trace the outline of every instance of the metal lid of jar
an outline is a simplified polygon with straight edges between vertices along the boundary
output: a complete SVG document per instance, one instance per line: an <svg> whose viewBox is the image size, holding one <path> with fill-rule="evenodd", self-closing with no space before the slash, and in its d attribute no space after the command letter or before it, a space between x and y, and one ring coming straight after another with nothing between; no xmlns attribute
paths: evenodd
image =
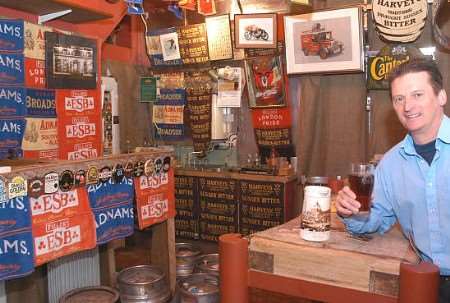
<svg viewBox="0 0 450 303"><path fill-rule="evenodd" d="M197 273L185 278L178 280L178 286L182 294L186 294L192 296L208 296L212 294L217 294L219 291L219 281L217 276L204 273Z"/></svg>
<svg viewBox="0 0 450 303"><path fill-rule="evenodd" d="M151 284L160 281L164 278L164 274L161 269L155 266L149 265L139 265L124 269L119 273L117 279L119 283L135 285L142 285Z"/></svg>
<svg viewBox="0 0 450 303"><path fill-rule="evenodd" d="M119 292L112 288L104 286L98 286L94 287L86 287L74 289L70 291L65 294L59 299L59 303L116 303L119 299Z"/></svg>
<svg viewBox="0 0 450 303"><path fill-rule="evenodd" d="M203 272L214 273L219 272L219 256L216 252L216 254L210 254L204 255L200 257L196 266L199 270Z"/></svg>
<svg viewBox="0 0 450 303"><path fill-rule="evenodd" d="M200 255L201 254L201 250L196 247L195 245L188 243L176 243L176 258L194 258Z"/></svg>
<svg viewBox="0 0 450 303"><path fill-rule="evenodd" d="M324 176L311 176L306 178L306 182L305 185L327 185L328 183L328 177Z"/></svg>

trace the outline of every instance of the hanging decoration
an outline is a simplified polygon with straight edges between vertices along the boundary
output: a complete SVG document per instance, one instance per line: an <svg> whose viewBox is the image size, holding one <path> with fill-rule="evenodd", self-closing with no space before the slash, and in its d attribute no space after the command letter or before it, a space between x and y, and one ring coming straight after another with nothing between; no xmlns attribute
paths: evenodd
<svg viewBox="0 0 450 303"><path fill-rule="evenodd" d="M208 45L207 40L206 27L204 23L200 24L197 24L185 26L177 28L180 51L181 56L183 64L195 64L208 62L209 58L208 53Z"/></svg>
<svg viewBox="0 0 450 303"><path fill-rule="evenodd" d="M202 152L205 156L211 140L211 120L212 98L212 89L209 75L205 72L192 72L186 80L187 105L189 117L189 124L191 131L194 149L195 152Z"/></svg>

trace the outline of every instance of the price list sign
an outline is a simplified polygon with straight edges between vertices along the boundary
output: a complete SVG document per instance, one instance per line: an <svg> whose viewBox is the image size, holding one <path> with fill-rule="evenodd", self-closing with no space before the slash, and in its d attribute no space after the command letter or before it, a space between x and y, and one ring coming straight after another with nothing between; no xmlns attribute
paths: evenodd
<svg viewBox="0 0 450 303"><path fill-rule="evenodd" d="M219 16L209 17L205 19L207 32L208 44L209 60L218 60L233 59L233 54L231 32L229 19L229 15L223 15Z"/></svg>

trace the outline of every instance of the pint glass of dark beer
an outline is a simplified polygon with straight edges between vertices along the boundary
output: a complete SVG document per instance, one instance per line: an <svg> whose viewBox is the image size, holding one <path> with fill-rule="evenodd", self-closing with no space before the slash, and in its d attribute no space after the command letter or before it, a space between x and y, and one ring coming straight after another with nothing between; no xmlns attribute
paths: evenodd
<svg viewBox="0 0 450 303"><path fill-rule="evenodd" d="M368 211L370 208L371 197L373 186L374 181L374 177L373 173L374 171L374 167L372 164L360 163L352 163L350 173L348 178L350 187L352 191L357 195L356 200L361 203L360 211Z"/></svg>

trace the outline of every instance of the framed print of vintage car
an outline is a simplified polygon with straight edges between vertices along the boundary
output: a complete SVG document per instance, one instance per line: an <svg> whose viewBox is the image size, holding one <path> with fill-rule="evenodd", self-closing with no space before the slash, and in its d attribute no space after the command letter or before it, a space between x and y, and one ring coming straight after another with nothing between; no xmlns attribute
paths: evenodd
<svg viewBox="0 0 450 303"><path fill-rule="evenodd" d="M292 74L315 73L329 73L356 72L364 70L362 29L361 22L362 15L360 7L353 7L342 9L323 11L293 16L284 16L285 30L286 56L287 73Z"/></svg>
<svg viewBox="0 0 450 303"><path fill-rule="evenodd" d="M277 42L277 21L276 14L239 14L234 16L235 42L237 48L276 48Z"/></svg>

